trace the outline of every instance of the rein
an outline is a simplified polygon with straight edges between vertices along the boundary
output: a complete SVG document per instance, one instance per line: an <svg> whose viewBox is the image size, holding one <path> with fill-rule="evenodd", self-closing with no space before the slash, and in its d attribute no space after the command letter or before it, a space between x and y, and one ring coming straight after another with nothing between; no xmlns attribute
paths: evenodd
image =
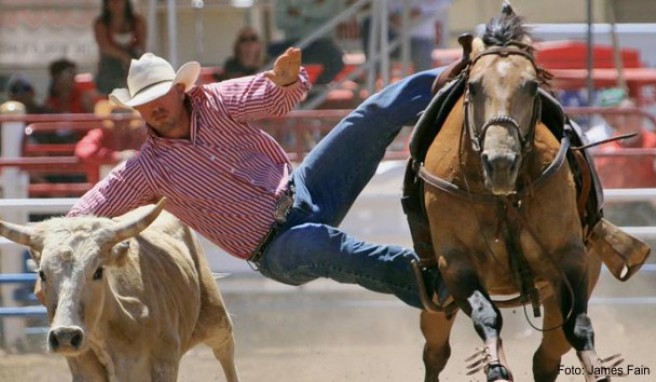
<svg viewBox="0 0 656 382"><path fill-rule="evenodd" d="M480 134L476 131L472 123L470 123L470 114L469 109L471 105L471 99L468 89L465 94L464 107L465 112L464 120L465 126L469 134L472 146L475 151L480 153L483 148L483 139L489 127L493 125L501 125L513 128L516 132L522 148L522 156L527 155L532 146L528 143L532 142L535 134L535 126L541 114L541 103L539 97L535 97L533 108L532 118L530 126L531 130L524 138L519 124L513 117L506 115L496 116L488 120L483 124ZM531 64L541 82L545 82L545 71L538 67L531 53L532 49L531 47L523 43L515 41L511 41L502 46L495 46L487 49L475 57L469 64L466 70L466 78L469 78L469 73L476 62L482 57L490 55L495 55L503 57L507 57L513 55L518 55L527 59Z"/></svg>
<svg viewBox="0 0 656 382"><path fill-rule="evenodd" d="M428 172L424 166L421 166L419 170L419 177L432 186L451 195L463 200L472 201L482 204L496 204L500 202L503 197L490 194L472 193L471 191L461 188L457 185ZM570 140L564 136L561 140L560 148L555 158L542 172L539 177L521 190L517 192L515 197L520 200L530 195L536 190L542 187L562 166L565 161L567 152L570 147Z"/></svg>
<svg viewBox="0 0 656 382"><path fill-rule="evenodd" d="M531 150L535 134L536 125L541 114L541 102L537 95L534 103L530 131L526 138L521 134L520 125L513 117L505 115L493 117L485 122L479 135L470 122L469 114L470 100L469 92L467 90L464 102L464 126L469 134L473 150L480 153L483 145L482 139L490 125L505 125L515 129L520 140L523 157ZM429 184L458 198L483 204L494 204L500 202L499 197L488 194L475 194L446 180L429 173L423 165L419 168L419 177ZM509 41L505 45L491 47L476 56L467 66L465 77L468 78L472 67L481 57L489 55L497 55L503 57L507 57L511 55L518 55L527 59L533 66L541 82L547 81L548 77L545 71L538 67L531 53L533 47L518 41ZM540 175L537 179L516 194L516 199L522 199L546 183L548 179L560 169L566 158L567 151L570 147L569 139L565 136L561 141L560 149L555 159Z"/></svg>

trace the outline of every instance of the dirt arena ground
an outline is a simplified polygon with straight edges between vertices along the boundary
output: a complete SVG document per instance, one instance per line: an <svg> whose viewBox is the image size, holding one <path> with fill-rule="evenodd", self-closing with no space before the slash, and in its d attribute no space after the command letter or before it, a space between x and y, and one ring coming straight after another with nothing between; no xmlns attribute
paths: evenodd
<svg viewBox="0 0 656 382"><path fill-rule="evenodd" d="M423 381L423 365L421 359L423 340L418 328L418 312L387 296L368 292L355 287L342 285L329 281L318 281L299 288L287 287L254 275L235 275L219 281L235 324L237 345L237 361L242 380L248 382L326 382ZM622 377L622 382L643 382L656 381L656 356L654 352L656 333L656 298L652 297L656 281L653 271L639 274L627 284L621 284L606 273L602 277L590 306L590 312L596 332L598 353L603 357L620 352L628 364L649 368L650 375ZM1 354L0 359L0 382L55 382L71 380L63 358L39 353L23 354ZM504 314L505 326L503 332L506 352L517 381L531 381L530 361L540 337L539 333L529 328L522 311L505 309ZM482 375L465 376L464 360L481 344L467 317L459 314L452 337L453 353L442 380L456 382L483 381ZM198 347L183 357L179 380L186 382L224 381L220 366L207 348ZM563 361L563 366L579 366L575 353L569 352ZM561 375L559 381L584 381L583 377Z"/></svg>

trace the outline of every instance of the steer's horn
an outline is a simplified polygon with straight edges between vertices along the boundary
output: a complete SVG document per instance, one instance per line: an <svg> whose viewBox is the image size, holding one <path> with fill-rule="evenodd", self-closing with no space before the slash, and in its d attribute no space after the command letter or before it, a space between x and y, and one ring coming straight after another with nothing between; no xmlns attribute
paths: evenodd
<svg viewBox="0 0 656 382"><path fill-rule="evenodd" d="M137 216L134 218L123 221L117 224L114 229L114 240L118 242L134 236L141 232L146 228L156 219L163 209L166 202L166 198L162 197L159 202L143 215Z"/></svg>
<svg viewBox="0 0 656 382"><path fill-rule="evenodd" d="M35 244L32 239L32 235L33 229L29 227L11 223L5 222L0 219L0 234L10 240L17 243L34 248L36 250L40 249L35 247Z"/></svg>

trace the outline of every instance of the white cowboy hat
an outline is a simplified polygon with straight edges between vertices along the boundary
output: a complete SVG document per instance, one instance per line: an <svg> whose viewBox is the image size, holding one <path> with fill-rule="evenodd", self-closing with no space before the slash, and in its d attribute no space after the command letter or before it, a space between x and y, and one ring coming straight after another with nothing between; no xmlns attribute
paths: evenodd
<svg viewBox="0 0 656 382"><path fill-rule="evenodd" d="M201 68L199 63L194 61L186 63L180 67L176 73L171 65L166 60L151 53L145 53L138 60L132 59L127 78L127 88L122 88L114 89L108 98L115 104L131 108L145 104L158 98L166 94L174 84L181 83L185 85L185 92L188 92L194 85L200 73Z"/></svg>

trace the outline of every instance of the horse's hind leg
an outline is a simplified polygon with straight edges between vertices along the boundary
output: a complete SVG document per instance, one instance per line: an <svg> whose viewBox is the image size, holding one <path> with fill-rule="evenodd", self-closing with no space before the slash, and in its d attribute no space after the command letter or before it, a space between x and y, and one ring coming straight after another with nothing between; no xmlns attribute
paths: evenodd
<svg viewBox="0 0 656 382"><path fill-rule="evenodd" d="M455 319L456 313L449 315L441 313L435 314L422 311L420 318L420 323L421 329L426 341L423 353L423 359L425 367L425 382L439 382L439 375L446 365L451 353L451 348L449 343L450 333Z"/></svg>
<svg viewBox="0 0 656 382"><path fill-rule="evenodd" d="M558 303L555 298L549 298L544 301L544 312L543 327L548 331L545 331L540 345L533 357L533 373L535 382L551 382L555 381L559 373L561 362L561 357L571 349L570 345L559 326L562 324L562 317ZM551 328L559 328L554 330L548 330Z"/></svg>

